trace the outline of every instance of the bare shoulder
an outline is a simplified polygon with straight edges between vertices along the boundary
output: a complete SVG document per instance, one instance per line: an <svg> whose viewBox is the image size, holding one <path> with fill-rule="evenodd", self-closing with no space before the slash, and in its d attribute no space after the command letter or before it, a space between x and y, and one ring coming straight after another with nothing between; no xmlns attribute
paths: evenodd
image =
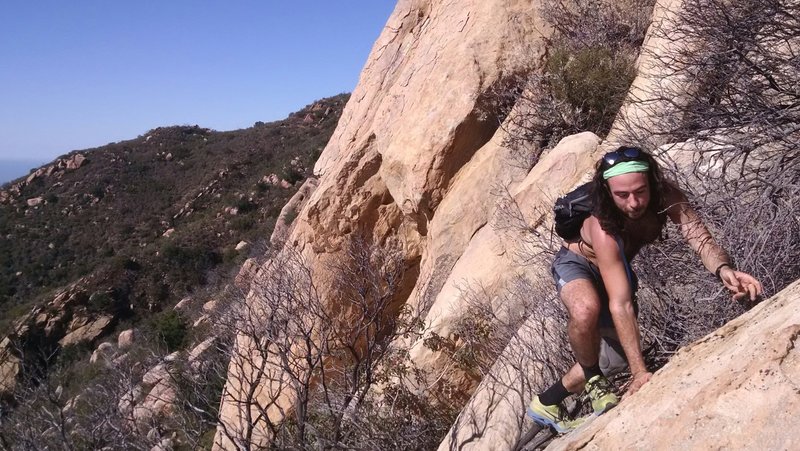
<svg viewBox="0 0 800 451"><path fill-rule="evenodd" d="M608 252L616 253L618 248L617 242L614 236L603 230L598 219L594 216L591 216L585 220L583 228L588 238L586 241L590 244L597 254Z"/></svg>

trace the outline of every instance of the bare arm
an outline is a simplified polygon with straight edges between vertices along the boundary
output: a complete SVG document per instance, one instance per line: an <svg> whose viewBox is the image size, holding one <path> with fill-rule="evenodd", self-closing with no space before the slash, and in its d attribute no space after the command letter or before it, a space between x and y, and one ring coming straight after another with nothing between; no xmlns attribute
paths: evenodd
<svg viewBox="0 0 800 451"><path fill-rule="evenodd" d="M689 203L684 193L674 186L668 192L666 201L668 206L667 213L670 218L678 227L692 249L698 253L703 264L709 271L718 275L723 283L733 294L734 299L748 297L754 301L762 292L762 287L760 282L748 274L734 269L732 262L726 251L718 245L696 212Z"/></svg>
<svg viewBox="0 0 800 451"><path fill-rule="evenodd" d="M597 257L597 265L599 269L608 294L610 311L618 337L627 357L631 372L634 377L644 378L636 389L650 377L645 365L641 349L641 337L633 303L633 289L628 278L620 250L615 238L602 230L596 218L591 217L586 220L585 226L588 226L588 232Z"/></svg>

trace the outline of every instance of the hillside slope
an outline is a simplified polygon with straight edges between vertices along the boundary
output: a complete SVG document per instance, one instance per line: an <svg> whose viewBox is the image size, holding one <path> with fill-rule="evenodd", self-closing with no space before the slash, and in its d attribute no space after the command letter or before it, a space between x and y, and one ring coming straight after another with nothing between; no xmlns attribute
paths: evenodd
<svg viewBox="0 0 800 451"><path fill-rule="evenodd" d="M8 323L48 292L91 274L127 266L139 268L124 302L154 308L205 282L205 272L223 265L232 269L233 248L239 241L258 242L267 240L280 210L304 178L335 127L347 98L346 94L319 101L281 121L229 132L218 132L196 126L161 127L134 139L67 155L5 186L0 193L0 318L0 334L7 330Z"/></svg>
<svg viewBox="0 0 800 451"><path fill-rule="evenodd" d="M137 138L94 149L73 152L4 186L0 193L0 337L0 395L9 395L18 380L28 380L57 365L71 365L115 331L142 325L147 339L162 343L166 338L153 331L156 324L166 324L175 334L165 346L170 351L183 346L187 318L176 318L171 307L187 295L211 292L232 281L234 273L250 253L264 253L269 247L269 239L283 206L299 188L334 129L349 96L345 94L318 101L280 121L227 132L218 132L196 126L160 127ZM294 218L285 216L280 221L289 222Z"/></svg>

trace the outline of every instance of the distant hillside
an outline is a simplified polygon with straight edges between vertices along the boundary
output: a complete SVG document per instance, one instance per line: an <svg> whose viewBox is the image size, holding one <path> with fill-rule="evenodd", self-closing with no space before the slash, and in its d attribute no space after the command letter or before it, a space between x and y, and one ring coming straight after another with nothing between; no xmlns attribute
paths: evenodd
<svg viewBox="0 0 800 451"><path fill-rule="evenodd" d="M234 131L218 132L197 126L181 126L156 128L136 138L85 151L73 152L3 187L0 191L0 334L7 334L10 323L56 290L82 278L89 292L104 293L94 307L99 310L115 310L119 317L136 321L141 315L173 304L188 292L201 288L217 274L228 274L248 255L234 249L243 240L256 247L265 246L280 210L307 175L333 131L349 95L341 95L315 102L284 120Z"/></svg>

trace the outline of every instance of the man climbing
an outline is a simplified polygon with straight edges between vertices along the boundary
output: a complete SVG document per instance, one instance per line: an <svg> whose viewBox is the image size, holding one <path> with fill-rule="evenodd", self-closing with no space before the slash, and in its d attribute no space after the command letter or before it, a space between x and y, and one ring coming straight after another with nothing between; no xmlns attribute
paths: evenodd
<svg viewBox="0 0 800 451"><path fill-rule="evenodd" d="M568 335L577 363L558 381L533 399L528 409L528 415L538 424L551 427L561 434L578 426L583 420L569 420L560 403L571 394L586 389L595 414L602 414L620 402L606 377L615 374L629 366L632 377L626 396L637 392L652 376L645 365L642 353L635 298L637 280L629 263L642 247L658 238L668 218L676 224L689 244L699 255L704 266L716 275L733 294L734 299L748 298L753 302L762 291L761 283L749 274L735 270L726 252L717 244L677 186L663 179L656 161L643 150L633 147L622 147L605 155L598 163L592 183L593 210L591 215L584 219L577 238L565 240L552 265L552 271L559 295L568 312Z"/></svg>

